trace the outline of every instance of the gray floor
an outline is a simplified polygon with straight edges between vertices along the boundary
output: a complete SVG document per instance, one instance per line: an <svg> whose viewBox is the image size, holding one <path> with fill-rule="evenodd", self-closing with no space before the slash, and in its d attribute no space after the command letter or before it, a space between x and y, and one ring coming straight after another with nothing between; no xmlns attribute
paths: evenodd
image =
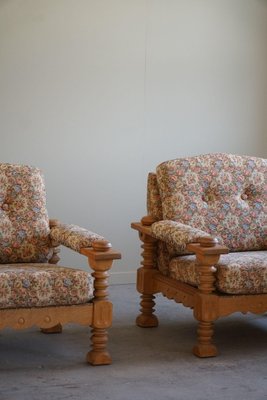
<svg viewBox="0 0 267 400"><path fill-rule="evenodd" d="M160 320L160 327L152 329L142 329L135 326L134 321L139 307L134 285L119 285L111 287L111 298L114 304L114 323L110 333L110 341L109 348L113 357L113 366L93 367L85 364L84 357L88 348L89 332L87 328L72 325L65 327L63 335L43 335L35 329L17 332L7 329L0 332L0 400L28 399L39 400L50 399L129 400L133 399L152 400L176 399L187 400L217 399L254 400L267 399L267 316L244 315L238 314L222 319L216 323L216 341L221 353L217 358L199 359L192 355L191 349L195 339L196 323L192 316L192 311L162 297L157 295L157 314Z"/></svg>

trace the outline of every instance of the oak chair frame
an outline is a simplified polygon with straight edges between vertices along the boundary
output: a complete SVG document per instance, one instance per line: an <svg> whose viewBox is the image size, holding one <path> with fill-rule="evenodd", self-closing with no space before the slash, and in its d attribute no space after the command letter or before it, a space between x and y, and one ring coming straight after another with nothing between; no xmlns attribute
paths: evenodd
<svg viewBox="0 0 267 400"><path fill-rule="evenodd" d="M92 275L94 278L94 297L91 302L79 305L63 306L37 307L27 308L5 309L0 309L0 329L8 327L18 330L36 326L40 328L43 333L61 333L63 325L67 323L75 323L93 328L92 329L91 342L91 349L87 354L86 361L93 365L102 365L111 364L111 357L107 349L108 333L107 329L112 325L112 304L108 298L108 272L112 266L113 260L122 258L120 253L113 250L111 245L108 241L102 240L94 241L91 247L80 249L80 253L88 258L88 263L93 271ZM59 247L53 248L53 256L48 263L57 264L59 260ZM50 228L59 223L57 220L50 220Z"/></svg>
<svg viewBox="0 0 267 400"><path fill-rule="evenodd" d="M151 232L151 225L157 220L150 216L144 216L140 222L135 222L131 224L132 228L138 231L139 237L143 244L141 246L143 250L142 255L141 267L137 270L137 289L141 295L140 309L141 313L136 320L136 324L141 327L154 327L158 326L158 319L154 313L155 299L155 294L160 293L166 297L193 309L193 314L198 322L197 337L197 341L193 349L193 354L199 357L209 357L216 356L218 352L217 348L213 342L214 326L214 322L220 317L226 316L236 312L261 314L267 311L267 294L239 295L232 295L219 293L214 286L215 278L215 270L214 266L219 260L221 254L225 254L229 252L227 247L219 245L216 240L210 237L204 238L199 238L196 243L187 244L187 250L195 255L198 262L200 277L200 283L197 288L164 275L156 268L157 247L158 239L154 238Z"/></svg>

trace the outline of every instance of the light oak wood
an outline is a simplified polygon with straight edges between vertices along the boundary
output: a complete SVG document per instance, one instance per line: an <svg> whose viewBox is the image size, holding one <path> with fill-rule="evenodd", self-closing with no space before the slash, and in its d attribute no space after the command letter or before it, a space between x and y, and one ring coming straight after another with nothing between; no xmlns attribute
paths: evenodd
<svg viewBox="0 0 267 400"><path fill-rule="evenodd" d="M145 327L154 327L158 325L157 317L154 314L155 299L154 294L161 293L166 297L193 309L193 314L198 322L197 337L197 341L193 349L193 354L199 357L212 357L217 355L218 351L213 342L214 328L214 322L219 318L238 311L245 313L250 312L259 314L267 311L267 294L251 295L227 295L219 293L214 286L215 278L215 269L214 265L219 261L220 255L228 253L228 249L224 246L219 245L216 238L199 238L196 243L189 244L187 247L188 251L194 253L198 262L198 266L200 275L200 283L197 288L169 277L165 276L156 268L157 248L158 240L153 238L150 226L155 221L153 217L147 216L142 218L141 222L135 222L131 224L132 228L138 231L142 244L142 254L143 260L140 267L137 272L137 289L141 294L141 313L137 318L136 322L138 326Z"/></svg>
<svg viewBox="0 0 267 400"><path fill-rule="evenodd" d="M47 334L55 334L62 333L62 326L59 322L58 324L50 328L42 328L40 329L42 333Z"/></svg>
<svg viewBox="0 0 267 400"><path fill-rule="evenodd" d="M54 247L53 250L53 254L49 261L50 264L54 264L54 265L58 264L58 263L60 260L59 254L60 252L60 248L58 247Z"/></svg>
<svg viewBox="0 0 267 400"><path fill-rule="evenodd" d="M111 357L107 349L108 335L107 328L111 326L112 320L112 305L108 298L108 272L112 265L114 259L121 259L121 254L113 250L110 243L105 241L95 241L92 246L92 248L81 249L81 253L87 256L89 265L95 271L91 274L94 278L94 291L93 310L92 334L91 339L92 349L87 355L87 362L93 365L106 365L111 363Z"/></svg>
<svg viewBox="0 0 267 400"><path fill-rule="evenodd" d="M60 333L64 324L69 323L75 323L93 328L92 329L91 344L91 348L86 358L87 362L93 365L103 365L111 363L111 358L107 349L108 336L107 329L111 326L112 320L112 304L108 299L108 272L112 265L113 260L122 258L120 253L113 250L109 242L96 241L91 248L82 248L80 252L88 257L88 264L93 269L94 283L94 297L92 302L80 305L49 307L21 308L15 309L0 309L0 329L7 327L19 330L35 326L39 327L43 333Z"/></svg>
<svg viewBox="0 0 267 400"><path fill-rule="evenodd" d="M150 236L149 236L144 233L140 232L139 234L140 238L143 243L142 248L143 250L142 255L143 259L142 263L143 267L138 270L137 279L137 287L140 293L142 293L141 298L140 307L141 314L137 317L136 322L138 326L145 327L154 327L158 326L158 321L157 317L153 314L155 310L153 308L155 304L154 299L155 299L154 292L153 288L151 284L153 274L156 272L154 268L154 254L156 250L156 240Z"/></svg>
<svg viewBox="0 0 267 400"><path fill-rule="evenodd" d="M60 225L60 220L56 219L49 219L49 226L50 228Z"/></svg>
<svg viewBox="0 0 267 400"><path fill-rule="evenodd" d="M88 303L86 304L70 306L46 307L23 308L13 309L0 309L0 329L8 327L18 330L28 328L35 326L47 329L54 327L58 324L63 325L67 323L76 323L87 326L91 326L93 319L93 303Z"/></svg>

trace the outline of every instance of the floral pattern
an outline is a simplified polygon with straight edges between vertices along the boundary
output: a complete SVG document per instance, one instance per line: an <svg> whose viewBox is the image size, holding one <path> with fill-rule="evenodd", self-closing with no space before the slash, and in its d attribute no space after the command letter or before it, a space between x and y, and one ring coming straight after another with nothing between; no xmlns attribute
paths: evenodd
<svg viewBox="0 0 267 400"><path fill-rule="evenodd" d="M0 309L23 307L38 307L81 304L90 301L93 297L93 286L91 274L81 270L64 267L54 266L50 264L41 264L36 263L32 264L6 264L0 265Z"/></svg>
<svg viewBox="0 0 267 400"><path fill-rule="evenodd" d="M103 240L104 237L76 225L60 224L51 228L50 236L52 240L53 246L63 245L70 248L75 251L80 252L81 248L91 247L93 242L97 240Z"/></svg>
<svg viewBox="0 0 267 400"><path fill-rule="evenodd" d="M156 238L166 242L170 255L172 256L183 253L189 253L186 250L186 245L189 243L197 242L197 239L201 237L210 237L210 235L205 232L187 225L178 222L167 220L156 222L151 226L152 235Z"/></svg>
<svg viewBox="0 0 267 400"><path fill-rule="evenodd" d="M154 217L158 221L163 219L162 209L162 205L157 181L157 177L155 173L150 173L148 174L147 187L147 207L148 215L150 215Z"/></svg>
<svg viewBox="0 0 267 400"><path fill-rule="evenodd" d="M155 266L162 274L167 276L169 273L169 264L172 258L170 255L169 251L168 246L165 242L161 241L158 241L157 246L157 255L155 258Z"/></svg>
<svg viewBox="0 0 267 400"><path fill-rule="evenodd" d="M176 221L204 231L213 236L220 237L225 245L232 251L237 251L267 249L267 160L254 157L225 154L209 154L200 156L177 159L162 163L157 168L157 179L163 212L163 219Z"/></svg>
<svg viewBox="0 0 267 400"><path fill-rule="evenodd" d="M234 252L229 254L221 255L219 262L215 265L216 269L215 275L216 279L215 283L215 287L221 292L229 294L258 294L267 293L267 251L253 251L249 252ZM197 264L195 256L190 255L173 258L169 265L169 276L177 280L196 286L199 284L199 271L201 267Z"/></svg>
<svg viewBox="0 0 267 400"><path fill-rule="evenodd" d="M44 181L42 173L39 169L29 166L9 164L0 164L0 263L35 262L48 262L53 253L49 236L49 222L46 207L46 201Z"/></svg>

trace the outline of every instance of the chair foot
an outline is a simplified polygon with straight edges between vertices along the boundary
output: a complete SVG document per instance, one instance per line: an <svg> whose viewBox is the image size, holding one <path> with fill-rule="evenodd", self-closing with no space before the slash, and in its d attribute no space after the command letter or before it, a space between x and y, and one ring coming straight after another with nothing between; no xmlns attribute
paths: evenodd
<svg viewBox="0 0 267 400"><path fill-rule="evenodd" d="M109 353L107 351L101 352L96 351L92 350L93 351L88 352L86 359L87 362L92 365L108 365L112 363L111 357Z"/></svg>
<svg viewBox="0 0 267 400"><path fill-rule="evenodd" d="M158 318L153 314L149 315L141 314L136 318L136 324L137 326L145 328L145 327L150 328L159 326L158 325Z"/></svg>
<svg viewBox="0 0 267 400"><path fill-rule="evenodd" d="M107 365L111 364L111 357L106 347L108 339L108 334L106 329L100 328L93 328L92 331L91 341L92 345L92 350L88 352L87 357L87 362L93 365Z"/></svg>
<svg viewBox="0 0 267 400"><path fill-rule="evenodd" d="M211 344L209 345L201 345L201 344L193 347L193 354L201 358L210 357L214 357L218 355L218 352L216 346Z"/></svg>
<svg viewBox="0 0 267 400"><path fill-rule="evenodd" d="M42 333L48 334L61 333L62 333L62 326L60 323L50 328L42 328L40 329Z"/></svg>
<svg viewBox="0 0 267 400"><path fill-rule="evenodd" d="M140 307L141 314L136 318L136 322L137 326L144 327L157 327L158 325L158 318L153 314L155 310L154 311L155 301L154 303L155 296L151 294L142 294L141 296L141 300L140 304L141 308Z"/></svg>
<svg viewBox="0 0 267 400"><path fill-rule="evenodd" d="M213 357L217 355L218 353L216 346L212 343L212 338L214 331L214 325L212 321L199 321L199 323L197 331L198 337L197 344L194 346L193 350L193 354L197 356L202 358L207 357Z"/></svg>

